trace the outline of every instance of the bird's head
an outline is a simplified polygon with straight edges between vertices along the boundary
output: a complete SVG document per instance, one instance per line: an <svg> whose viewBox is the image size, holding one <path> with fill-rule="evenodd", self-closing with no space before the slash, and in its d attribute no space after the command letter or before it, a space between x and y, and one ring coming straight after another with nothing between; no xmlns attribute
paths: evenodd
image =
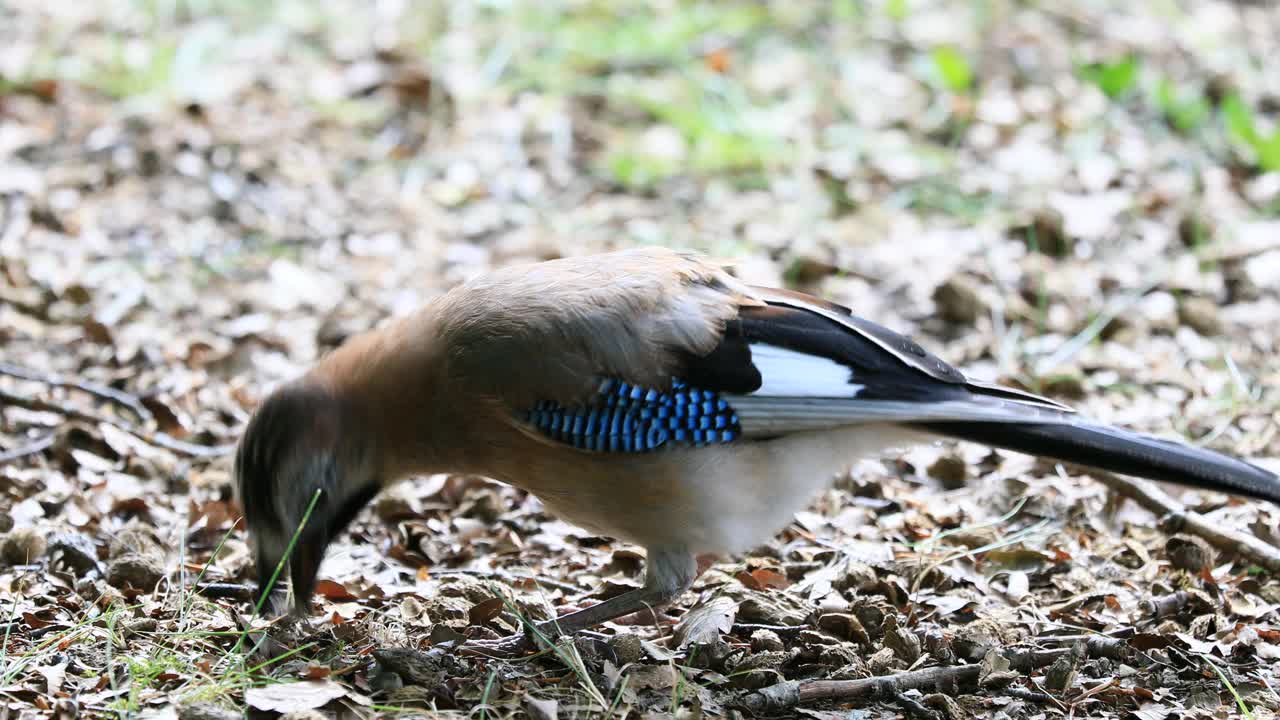
<svg viewBox="0 0 1280 720"><path fill-rule="evenodd" d="M280 563L287 559L293 596L292 611L299 617L308 613L316 576L327 547L381 488L371 440L351 405L318 384L303 380L276 389L258 408L241 439L235 460L234 487L255 552L260 598Z"/></svg>

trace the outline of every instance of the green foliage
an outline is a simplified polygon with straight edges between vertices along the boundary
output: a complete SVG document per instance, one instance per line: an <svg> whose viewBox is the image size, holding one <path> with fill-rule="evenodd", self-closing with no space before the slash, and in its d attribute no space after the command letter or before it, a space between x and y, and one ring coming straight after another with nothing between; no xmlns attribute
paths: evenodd
<svg viewBox="0 0 1280 720"><path fill-rule="evenodd" d="M888 0L885 4L885 11L887 16L894 21L899 22L905 20L909 13L909 4L908 0Z"/></svg>
<svg viewBox="0 0 1280 720"><path fill-rule="evenodd" d="M968 60L955 48L948 46L938 46L932 52L932 58L933 64L944 86L953 93L966 93L971 90L973 83L973 72Z"/></svg>
<svg viewBox="0 0 1280 720"><path fill-rule="evenodd" d="M1112 99L1119 99L1133 89L1137 81L1139 66L1138 58L1131 55L1116 61L1095 63L1082 66L1078 71L1081 77L1097 86L1106 95Z"/></svg>
<svg viewBox="0 0 1280 720"><path fill-rule="evenodd" d="M1251 109L1235 94L1224 100L1221 106L1222 115L1229 135L1252 150L1259 168L1268 172L1280 171L1280 127L1273 128L1268 134L1261 130Z"/></svg>
<svg viewBox="0 0 1280 720"><path fill-rule="evenodd" d="M1202 93L1178 88L1171 80L1164 78L1158 84L1154 94L1155 102L1169 124L1176 130L1183 133L1189 133L1199 128L1209 115L1211 108L1209 101Z"/></svg>
<svg viewBox="0 0 1280 720"><path fill-rule="evenodd" d="M587 95L603 100L606 121L620 131L611 134L596 170L630 190L647 190L667 178L681 174L758 173L775 154L782 141L775 134L752 126L749 120L766 99L753 97L735 74L733 50L727 50L721 67L707 58L704 38L744 41L766 28L773 18L765 6L755 2L675 3L664 12L650 3L585 3L568 6L539 3L518 3L515 16L524 31L537 33L544 40L523 50L511 61L508 82L518 88L535 88L545 92ZM678 130L685 150L672 156L653 156L641 141L645 129L657 122Z"/></svg>
<svg viewBox="0 0 1280 720"><path fill-rule="evenodd" d="M171 86L178 49L174 43L158 42L151 44L145 63L134 63L125 59L125 44L121 41L113 49L113 56L110 61L87 78L88 84L111 96L125 98L164 92Z"/></svg>
<svg viewBox="0 0 1280 720"><path fill-rule="evenodd" d="M585 3L567 11L552 3L518 3L513 18L524 32L543 38L529 53L520 55L511 65L516 85L570 93L598 91L601 86L601 76L616 72L656 72L694 68L702 61L696 52L698 40L709 33L728 38L740 37L765 26L771 19L765 8L754 3L677 3L668 12L660 12L649 3Z"/></svg>

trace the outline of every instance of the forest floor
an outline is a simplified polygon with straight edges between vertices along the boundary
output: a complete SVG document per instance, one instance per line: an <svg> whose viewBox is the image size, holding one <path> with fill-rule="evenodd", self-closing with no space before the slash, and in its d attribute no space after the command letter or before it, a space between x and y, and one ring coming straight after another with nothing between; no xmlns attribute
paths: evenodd
<svg viewBox="0 0 1280 720"><path fill-rule="evenodd" d="M712 567L670 612L680 623L615 624L527 659L459 658L440 645L461 635L495 636L638 585L644 561L636 549L559 522L525 493L475 477L419 477L384 493L329 552L312 619L300 627L252 618L250 553L230 495L230 450L258 400L346 338L491 267L640 244L696 248L733 261L740 278L818 293L918 340L974 377L1006 381L1059 398L1100 419L1280 466L1280 8L1267 2L927 2L923 0L697 4L675 1L454 3L167 0L60 3L11 0L0 11L0 718L320 716L965 718L1278 716L1280 699L1280 510L1262 503L1142 484L967 444L922 447L859 462L769 544Z"/></svg>

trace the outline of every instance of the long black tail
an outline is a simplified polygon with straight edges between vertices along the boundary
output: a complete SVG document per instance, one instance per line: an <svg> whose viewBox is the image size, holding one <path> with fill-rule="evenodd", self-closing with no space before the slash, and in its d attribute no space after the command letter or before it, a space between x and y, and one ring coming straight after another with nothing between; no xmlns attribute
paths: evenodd
<svg viewBox="0 0 1280 720"><path fill-rule="evenodd" d="M1211 451L1111 427L1080 422L1042 423L958 421L920 423L916 425L936 434L1152 480L1164 481L1280 503L1280 476L1252 464Z"/></svg>

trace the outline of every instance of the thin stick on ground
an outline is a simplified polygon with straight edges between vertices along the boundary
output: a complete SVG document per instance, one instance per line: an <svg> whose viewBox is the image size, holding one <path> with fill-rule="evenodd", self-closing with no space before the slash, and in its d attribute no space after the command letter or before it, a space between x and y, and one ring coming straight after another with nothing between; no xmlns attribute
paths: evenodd
<svg viewBox="0 0 1280 720"><path fill-rule="evenodd" d="M778 712L806 704L827 700L875 699L892 699L909 690L935 691L954 694L962 688L988 683L1007 682L994 674L984 680L982 663L934 667L854 680L815 680L783 682L748 694L740 700L745 708L757 713ZM1011 670L1024 673L1049 665L1062 656L1070 652L1069 648L1045 650L1006 650L1001 653L1008 661Z"/></svg>
<svg viewBox="0 0 1280 720"><path fill-rule="evenodd" d="M7 451L0 452L0 463L7 463L24 457L42 452L53 444L56 436L51 433L39 438L25 445L17 447Z"/></svg>
<svg viewBox="0 0 1280 720"><path fill-rule="evenodd" d="M136 437L146 443L191 456L207 458L218 457L234 452L235 445L209 446L186 442L162 432L154 432L122 419L98 415L64 404L38 398L24 396L0 389L0 404L9 404L31 410L56 413L73 420L78 420L84 422L108 424Z"/></svg>
<svg viewBox="0 0 1280 720"><path fill-rule="evenodd" d="M432 576L463 575L487 578L495 578L511 584L515 581L529 581L568 593L579 594L584 592L584 588L573 584L556 580L546 576L529 573L518 573L500 569L485 570L481 569L453 568L435 569L429 571Z"/></svg>
<svg viewBox="0 0 1280 720"><path fill-rule="evenodd" d="M1251 535L1233 530L1188 509L1151 482L1126 477L1095 469L1077 468L1078 472L1089 475L1123 496L1133 500L1160 518L1160 528L1170 533L1183 532L1200 537L1219 550L1239 556L1274 573L1280 573L1280 550Z"/></svg>
<svg viewBox="0 0 1280 720"><path fill-rule="evenodd" d="M895 698L905 691L913 689L930 690L937 688L956 689L976 684L982 671L981 665L967 665L935 667L883 676L853 680L818 680L785 682L754 692L743 699L743 705L753 712L775 712L824 700L881 699Z"/></svg>
<svg viewBox="0 0 1280 720"><path fill-rule="evenodd" d="M127 392L89 381L68 377L55 373L44 372L9 363L0 362L0 374L44 384L49 386L75 389L113 403L127 409L134 414L138 421L145 424L153 421L153 415L137 396Z"/></svg>

